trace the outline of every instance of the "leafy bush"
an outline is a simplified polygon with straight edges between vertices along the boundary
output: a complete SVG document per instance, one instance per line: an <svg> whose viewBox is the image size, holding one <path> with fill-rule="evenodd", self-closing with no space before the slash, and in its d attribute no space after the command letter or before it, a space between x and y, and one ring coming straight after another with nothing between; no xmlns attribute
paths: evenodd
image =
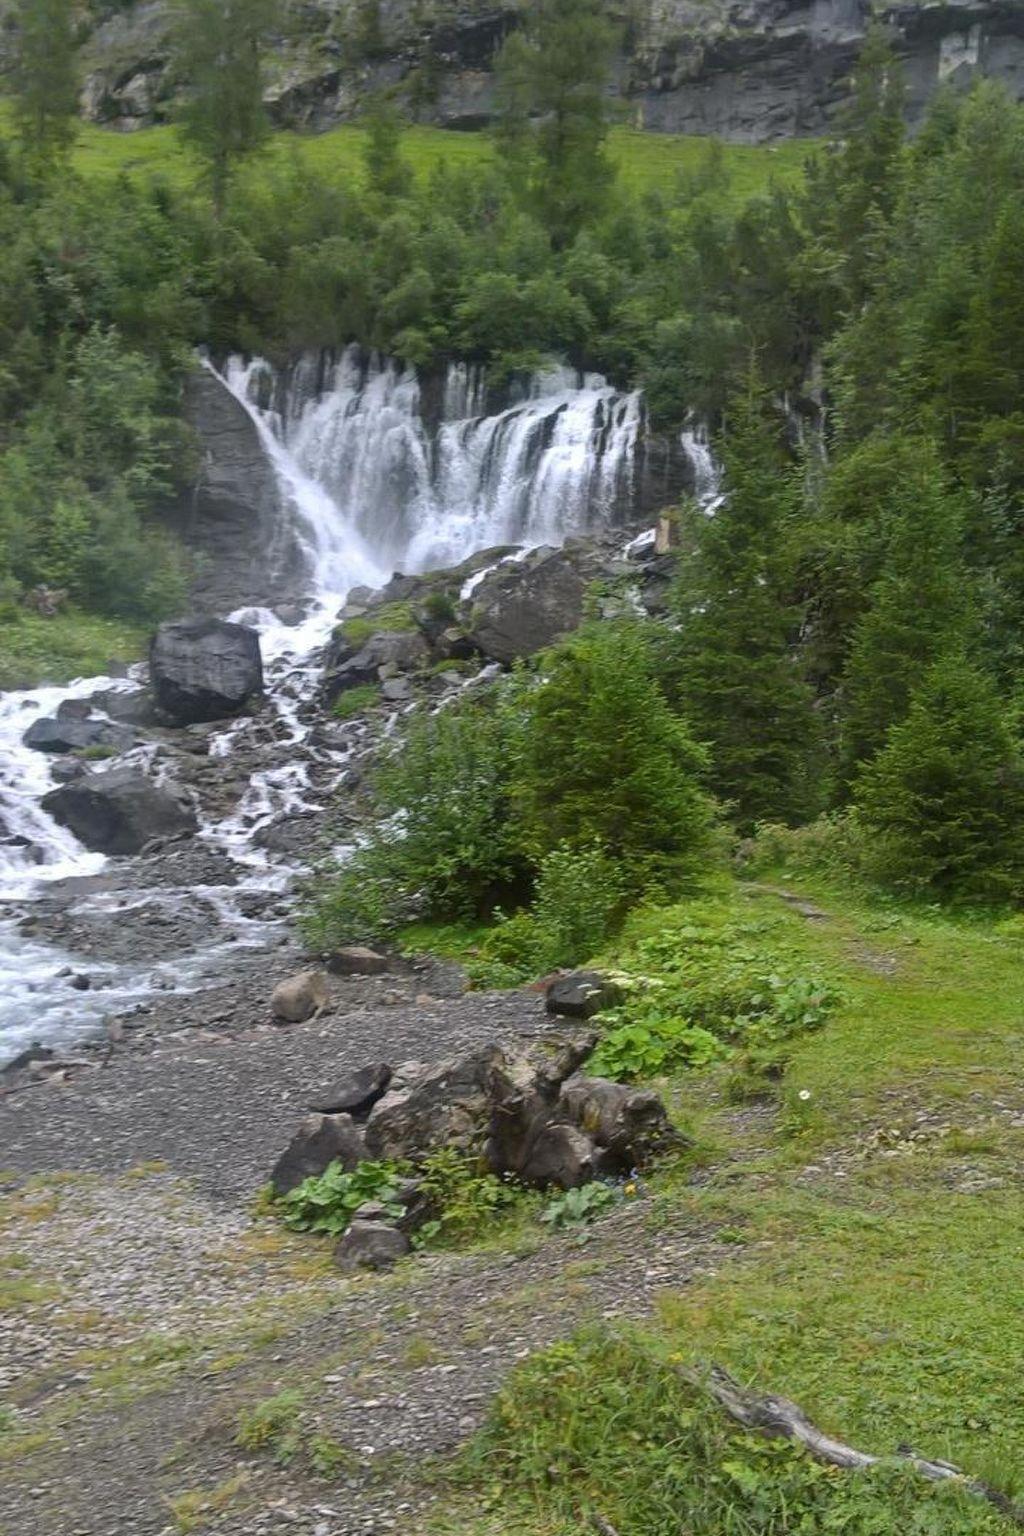
<svg viewBox="0 0 1024 1536"><path fill-rule="evenodd" d="M709 1065L727 1055L727 1049L719 1039L708 1030L681 1017L653 1018L646 1020L627 1021L614 1026L603 1035L588 1063L588 1069L595 1075L621 1081L658 1075L673 1067L696 1069Z"/></svg>
<svg viewBox="0 0 1024 1536"><path fill-rule="evenodd" d="M447 1243L475 1236L515 1201L518 1189L511 1180L488 1172L478 1159L450 1147L442 1147L428 1156L419 1169L423 1190L435 1215L418 1230L417 1242L422 1245L436 1242Z"/></svg>
<svg viewBox="0 0 1024 1536"><path fill-rule="evenodd" d="M822 1025L838 1001L838 993L823 977L790 975L784 951L772 939L773 921L744 923L725 915L711 902L697 902L664 910L659 931L638 939L624 954L622 972L615 977L625 994L625 1002L599 1016L604 1032L590 1063L594 1072L617 1078L632 1078L680 1068L698 1068L736 1054L748 1071L776 1072L784 1063L787 1042Z"/></svg>
<svg viewBox="0 0 1024 1536"><path fill-rule="evenodd" d="M302 1394L296 1390L284 1390L239 1413L235 1436L235 1444L248 1451L270 1451L277 1465L286 1465L294 1459L302 1445L301 1414L303 1401Z"/></svg>
<svg viewBox="0 0 1024 1536"><path fill-rule="evenodd" d="M397 1200L395 1190L402 1171L392 1163L362 1161L352 1172L346 1172L339 1161L333 1161L322 1175L308 1178L278 1201L284 1224L292 1230L337 1236L344 1232L358 1207L369 1201L380 1201L396 1219L405 1209Z"/></svg>
<svg viewBox="0 0 1024 1536"><path fill-rule="evenodd" d="M579 1229L623 1202L627 1197L624 1187L595 1180L585 1185L565 1191L548 1202L540 1214L539 1220L555 1230Z"/></svg>
<svg viewBox="0 0 1024 1536"><path fill-rule="evenodd" d="M439 713L412 717L390 754L378 764L371 786L378 818L366 840L341 867L320 872L308 888L309 905L302 925L309 940L318 950L359 939L377 939L402 923L421 917L446 920L489 915L496 904L528 883L530 866L522 847L510 800L509 768L518 721L500 690L482 701L464 701Z"/></svg>

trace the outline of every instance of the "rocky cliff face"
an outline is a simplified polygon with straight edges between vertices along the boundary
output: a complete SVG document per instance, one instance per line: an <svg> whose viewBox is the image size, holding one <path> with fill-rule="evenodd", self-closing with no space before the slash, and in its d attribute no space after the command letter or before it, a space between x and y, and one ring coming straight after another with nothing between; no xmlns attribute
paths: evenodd
<svg viewBox="0 0 1024 1536"><path fill-rule="evenodd" d="M978 76L1001 79L1018 99L1024 97L1024 3L1020 0L902 0L877 6L874 0L644 0L628 9L615 0L623 30L613 83L626 122L654 131L711 134L749 143L822 132L833 117L871 13L880 10L906 66L911 117L919 120L930 96L943 80L965 85ZM352 118L370 91L397 87L421 121L459 129L486 125L493 108L491 63L495 49L518 18L514 4L469 0L293 0L287 30L275 43L268 103L279 124L319 128ZM104 13L85 46L84 115L126 129L168 117L178 88L168 65L169 0L145 0Z"/></svg>

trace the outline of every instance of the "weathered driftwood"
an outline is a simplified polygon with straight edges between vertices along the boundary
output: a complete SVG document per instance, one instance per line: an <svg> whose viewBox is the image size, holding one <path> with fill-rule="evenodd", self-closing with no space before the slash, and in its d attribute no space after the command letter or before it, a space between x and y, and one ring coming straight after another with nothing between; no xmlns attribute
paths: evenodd
<svg viewBox="0 0 1024 1536"><path fill-rule="evenodd" d="M888 1458L859 1451L827 1435L811 1423L798 1405L787 1399L773 1395L757 1396L745 1390L721 1366L713 1365L707 1373L681 1368L681 1373L688 1382L709 1393L730 1417L748 1429L770 1436L784 1437L802 1445L817 1460L843 1469L866 1469ZM896 1459L903 1460L925 1479L936 1482L955 1481L968 1492L987 1501L1015 1523L1024 1527L1024 1510L998 1490L968 1475L952 1464L922 1457L906 1447L900 1447L895 1454Z"/></svg>

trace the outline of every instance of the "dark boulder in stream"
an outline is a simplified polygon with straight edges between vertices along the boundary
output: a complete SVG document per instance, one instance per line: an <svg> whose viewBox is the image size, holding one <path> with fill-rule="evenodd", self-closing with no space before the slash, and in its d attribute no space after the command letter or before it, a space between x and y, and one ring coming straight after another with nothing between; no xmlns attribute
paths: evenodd
<svg viewBox="0 0 1024 1536"><path fill-rule="evenodd" d="M263 674L258 632L246 626L217 619L197 619L162 624L151 642L150 655L151 682L156 703L160 710L180 726L230 718L239 713L252 698L263 691Z"/></svg>
<svg viewBox="0 0 1024 1536"><path fill-rule="evenodd" d="M115 855L135 854L154 838L194 832L198 825L195 813L171 792L156 785L143 774L127 767L86 775L58 787L43 798L42 806L59 824L67 828L90 850Z"/></svg>

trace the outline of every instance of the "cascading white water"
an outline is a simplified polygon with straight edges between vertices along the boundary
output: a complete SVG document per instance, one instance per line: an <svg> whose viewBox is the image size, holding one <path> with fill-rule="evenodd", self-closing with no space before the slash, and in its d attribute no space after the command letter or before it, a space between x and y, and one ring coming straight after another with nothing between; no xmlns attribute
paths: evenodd
<svg viewBox="0 0 1024 1536"><path fill-rule="evenodd" d="M535 376L524 399L493 415L483 415L486 384L482 371L463 364L449 366L443 386L440 423L432 432L422 417L420 384L414 372L349 347L326 372L317 358L306 358L276 383L267 364L232 359L224 373L228 383L306 475L332 499L340 523L360 536L383 564L411 572L454 564L491 545L559 543L572 534L607 524L632 491L636 452L643 421L641 395L614 391L602 377L556 367Z"/></svg>
<svg viewBox="0 0 1024 1536"><path fill-rule="evenodd" d="M573 533L608 522L628 502L642 422L641 396L615 392L603 379L554 368L534 378L519 400L497 414L485 415L486 380L480 368L454 364L447 370L436 428L423 421L419 383L412 371L347 350L324 378L318 359L306 359L289 374L285 391L264 362L231 360L222 379L255 422L310 569L308 600L302 621L288 625L267 609L238 611L232 617L259 629L267 686L277 717L278 740L288 757L254 773L242 802L230 817L204 825L201 835L244 867L238 888L204 887L202 898L222 914L237 948L261 943L261 924L249 924L235 903L239 891L280 890L288 874L253 846L253 833L276 816L317 803L311 777L324 768L335 774L341 759L310 742L302 708L317 685L317 657L348 591L357 585L381 586L396 567L411 572L455 564L487 546L559 543ZM122 968L75 957L19 931L15 915L0 920L0 1064L31 1040L63 1044L97 1031L104 1018L163 985L204 985L203 960ZM106 860L85 850L44 812L39 802L53 783L50 758L23 746L22 736L35 719L55 714L60 703L117 684L95 677L67 686L0 695L0 896L24 911L51 881L102 872ZM153 891L117 890L88 896L94 910L154 900ZM60 974L69 961L90 971L100 990L74 993ZM211 755L228 757L240 726L231 724L211 740ZM155 899L168 907L194 904L195 892L166 890ZM206 963L223 948L213 935Z"/></svg>

